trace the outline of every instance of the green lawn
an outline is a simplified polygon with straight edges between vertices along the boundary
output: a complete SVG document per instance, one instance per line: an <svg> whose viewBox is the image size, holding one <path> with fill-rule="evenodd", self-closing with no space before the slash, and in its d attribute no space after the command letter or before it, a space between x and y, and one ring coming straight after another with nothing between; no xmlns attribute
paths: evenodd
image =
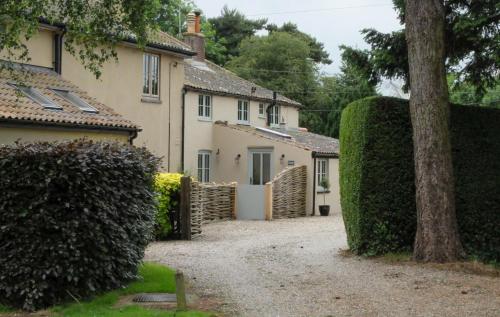
<svg viewBox="0 0 500 317"><path fill-rule="evenodd" d="M9 308L2 305L0 305L0 313L6 312L10 312L12 310L10 309Z"/></svg>
<svg viewBox="0 0 500 317"><path fill-rule="evenodd" d="M142 279L132 283L123 289L117 290L101 295L90 301L86 302L68 304L52 308L51 311L54 312L54 316L75 317L134 317L138 316L145 317L204 317L215 316L211 313L192 311L171 311L147 309L136 305L132 305L120 308L113 308L113 306L118 300L120 296L141 293L156 293L167 292L171 293L175 292L175 271L167 267L151 263L146 263L140 268L139 272ZM0 306L0 312L4 312L8 311L6 307Z"/></svg>

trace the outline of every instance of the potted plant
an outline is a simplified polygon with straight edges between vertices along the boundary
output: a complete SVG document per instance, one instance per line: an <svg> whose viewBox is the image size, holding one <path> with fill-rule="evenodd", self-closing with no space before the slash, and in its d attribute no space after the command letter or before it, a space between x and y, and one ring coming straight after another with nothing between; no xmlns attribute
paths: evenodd
<svg viewBox="0 0 500 317"><path fill-rule="evenodd" d="M329 190L330 186L330 184L327 178L322 178L319 185L322 187L323 191L323 195L324 203L323 205L319 205L319 211L321 216L327 216L329 215L330 207L329 205L326 205L326 195Z"/></svg>

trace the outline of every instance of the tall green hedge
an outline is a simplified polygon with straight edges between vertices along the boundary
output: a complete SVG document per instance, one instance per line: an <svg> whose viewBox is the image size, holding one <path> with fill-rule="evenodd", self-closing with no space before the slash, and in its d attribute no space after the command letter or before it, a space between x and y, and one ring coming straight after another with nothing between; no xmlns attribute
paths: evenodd
<svg viewBox="0 0 500 317"><path fill-rule="evenodd" d="M340 139L341 144L340 163L340 177L342 210L350 248L357 253L370 255L412 250L416 228L416 214L412 131L407 101L389 97L373 97L357 101L348 106L342 114ZM500 223L500 110L487 108L469 107L453 105L451 113L451 130L458 224L462 242L468 254L486 261L500 261L500 231L497 227Z"/></svg>
<svg viewBox="0 0 500 317"><path fill-rule="evenodd" d="M147 150L117 143L94 143L85 139L70 142L22 144L0 147L0 303L31 310L78 298L83 298L121 286L135 277L146 246L151 239L155 210L153 182L158 162Z"/></svg>

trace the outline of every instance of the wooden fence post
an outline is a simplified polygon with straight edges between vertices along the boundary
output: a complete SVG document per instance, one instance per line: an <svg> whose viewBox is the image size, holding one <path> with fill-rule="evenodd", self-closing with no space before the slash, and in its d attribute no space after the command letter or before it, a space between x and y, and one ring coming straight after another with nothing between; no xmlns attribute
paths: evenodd
<svg viewBox="0 0 500 317"><path fill-rule="evenodd" d="M181 239L186 240L191 240L191 178L188 176L181 177L180 198L180 211L181 233Z"/></svg>
<svg viewBox="0 0 500 317"><path fill-rule="evenodd" d="M268 220L266 221L272 220L273 214L273 209L272 211L273 203L273 183L269 182L265 184L264 191L264 200L265 220Z"/></svg>
<svg viewBox="0 0 500 317"><path fill-rule="evenodd" d="M187 308L187 305L185 287L184 276L182 272L178 270L175 275L176 285L176 291L177 309L184 310Z"/></svg>
<svg viewBox="0 0 500 317"><path fill-rule="evenodd" d="M238 183L234 182L230 184L234 186L234 192L232 208L232 219L235 220L237 219L237 199L238 191L237 193L238 187Z"/></svg>

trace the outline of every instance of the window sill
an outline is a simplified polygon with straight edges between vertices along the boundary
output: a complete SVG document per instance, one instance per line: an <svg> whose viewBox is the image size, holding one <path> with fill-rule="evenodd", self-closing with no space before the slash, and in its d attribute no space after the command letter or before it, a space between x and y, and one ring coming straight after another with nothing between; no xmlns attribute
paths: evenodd
<svg viewBox="0 0 500 317"><path fill-rule="evenodd" d="M238 121L237 124L239 125L243 125L250 126L250 122L240 121Z"/></svg>
<svg viewBox="0 0 500 317"><path fill-rule="evenodd" d="M261 119L266 119L266 116L264 115L259 115L258 118Z"/></svg>
<svg viewBox="0 0 500 317"><path fill-rule="evenodd" d="M317 194L328 194L332 192L329 190L319 190L318 189Z"/></svg>
<svg viewBox="0 0 500 317"><path fill-rule="evenodd" d="M149 103L160 104L162 103L161 99L158 97L154 97L142 96L141 98L141 102L145 103Z"/></svg>
<svg viewBox="0 0 500 317"><path fill-rule="evenodd" d="M198 121L205 122L213 122L212 118L210 118L198 117Z"/></svg>

